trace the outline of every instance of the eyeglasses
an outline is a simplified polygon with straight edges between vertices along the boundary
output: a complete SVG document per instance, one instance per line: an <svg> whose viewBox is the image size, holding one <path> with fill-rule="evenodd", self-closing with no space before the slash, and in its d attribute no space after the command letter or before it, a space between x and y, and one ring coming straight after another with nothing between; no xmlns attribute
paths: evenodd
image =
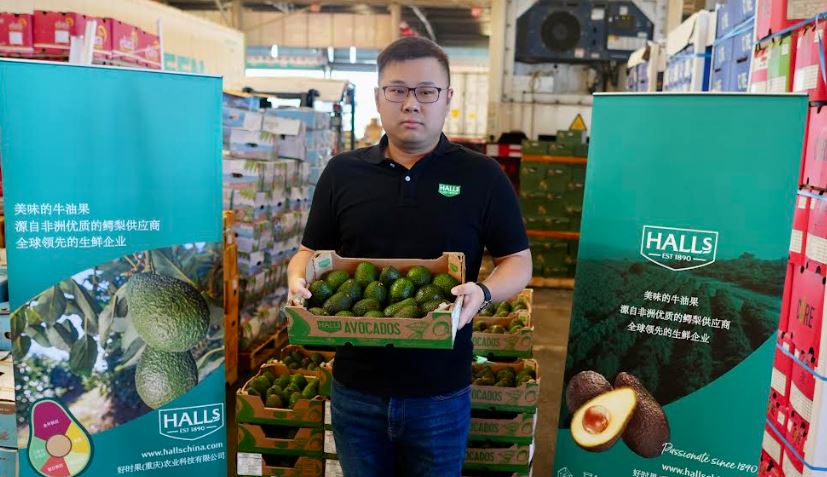
<svg viewBox="0 0 827 477"><path fill-rule="evenodd" d="M405 101L412 90L418 102L423 103L433 103L438 100L442 91L448 89L429 86L423 86L412 88L404 86L395 85L391 86L386 86L382 87L385 99L391 102L397 103L401 103Z"/></svg>

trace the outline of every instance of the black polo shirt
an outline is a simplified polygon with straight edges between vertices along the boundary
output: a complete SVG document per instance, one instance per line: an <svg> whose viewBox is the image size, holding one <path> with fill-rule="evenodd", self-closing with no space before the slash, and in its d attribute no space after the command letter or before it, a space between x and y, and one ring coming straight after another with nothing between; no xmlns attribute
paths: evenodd
<svg viewBox="0 0 827 477"><path fill-rule="evenodd" d="M303 245L314 250L336 250L342 257L435 259L447 251L464 252L466 259L466 281L477 281L484 247L495 257L506 256L528 248L528 242L517 199L513 187L497 162L486 156L452 143L443 134L435 150L417 162L410 170L385 158L388 137L383 137L379 145L340 154L332 159L323 172L317 185L303 239ZM471 328L470 324L457 333L453 350L426 350L343 346L337 350L334 368L334 377L344 385L362 391L385 396L416 397L444 394L461 389L469 384L472 353Z"/></svg>

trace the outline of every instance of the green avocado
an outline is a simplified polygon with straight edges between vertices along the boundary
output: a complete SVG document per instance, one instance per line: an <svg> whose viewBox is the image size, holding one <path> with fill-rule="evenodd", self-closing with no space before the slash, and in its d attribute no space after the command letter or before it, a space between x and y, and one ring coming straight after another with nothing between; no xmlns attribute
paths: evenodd
<svg viewBox="0 0 827 477"><path fill-rule="evenodd" d="M357 267L354 273L354 278L363 288L367 286L378 279L379 273L375 265L368 262L362 262Z"/></svg>
<svg viewBox="0 0 827 477"><path fill-rule="evenodd" d="M127 299L130 316L140 337L150 346L160 351L177 352L188 351L205 338L210 321L210 311L207 303L198 291L189 283L167 276L154 273L140 273L132 276L127 283Z"/></svg>
<svg viewBox="0 0 827 477"><path fill-rule="evenodd" d="M135 382L137 393L150 408L156 409L182 396L198 384L198 371L195 361L189 352L175 353L159 350L146 346L138 363L135 374ZM258 377L265 383L269 383L266 377ZM261 395L266 395L266 387Z"/></svg>

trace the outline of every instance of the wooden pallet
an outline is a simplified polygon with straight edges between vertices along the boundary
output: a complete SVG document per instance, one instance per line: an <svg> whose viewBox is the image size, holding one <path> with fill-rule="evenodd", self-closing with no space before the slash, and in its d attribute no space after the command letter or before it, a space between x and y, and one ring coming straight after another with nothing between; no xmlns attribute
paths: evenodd
<svg viewBox="0 0 827 477"><path fill-rule="evenodd" d="M536 288L546 288L569 289L574 289L575 282L574 278L562 278L540 277L532 277L529 283L529 287Z"/></svg>
<svg viewBox="0 0 827 477"><path fill-rule="evenodd" d="M583 157L563 156L540 155L534 154L523 154L522 161L525 162L529 162L566 164L583 165L587 164L587 158Z"/></svg>
<svg viewBox="0 0 827 477"><path fill-rule="evenodd" d="M580 232L568 231L554 231L538 230L531 229L527 230L528 237L543 238L555 238L571 240L579 240L580 236Z"/></svg>
<svg viewBox="0 0 827 477"><path fill-rule="evenodd" d="M253 345L247 350L241 352L239 358L239 367L242 372L253 371L257 369L269 359L276 356L288 343L286 328L283 327L272 335L261 341Z"/></svg>

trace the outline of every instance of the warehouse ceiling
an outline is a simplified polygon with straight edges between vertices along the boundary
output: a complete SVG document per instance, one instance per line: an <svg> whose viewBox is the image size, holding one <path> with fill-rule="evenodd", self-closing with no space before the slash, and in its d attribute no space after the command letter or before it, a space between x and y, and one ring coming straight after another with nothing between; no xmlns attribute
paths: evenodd
<svg viewBox="0 0 827 477"><path fill-rule="evenodd" d="M425 37L433 37L442 47L487 47L490 33L490 17L489 0L408 0L401 8L401 19L418 34ZM388 13L388 1L376 0L335 0L320 2L320 11L324 13ZM310 2L289 3L272 1L256 1L244 0L244 8L256 11L265 11L282 12L306 8ZM168 0L163 3L185 10L218 10L217 0ZM225 0L223 4L229 9L229 2Z"/></svg>

